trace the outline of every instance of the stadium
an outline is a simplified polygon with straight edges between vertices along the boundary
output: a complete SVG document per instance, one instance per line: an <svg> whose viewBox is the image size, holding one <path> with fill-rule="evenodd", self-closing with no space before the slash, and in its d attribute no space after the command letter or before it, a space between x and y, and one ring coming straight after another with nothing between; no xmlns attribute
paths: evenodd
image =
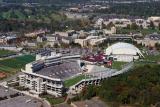
<svg viewBox="0 0 160 107"><path fill-rule="evenodd" d="M65 93L70 91L73 95L77 92L82 90L84 86L91 84L99 85L100 82L104 79L114 75L118 71L115 69L106 68L106 67L94 64L90 64L86 63L82 59L80 55L63 55L59 53L52 52L49 54L37 54L36 56L36 60L30 63L26 64L24 69L20 70L24 73L21 75L19 75L19 85L24 87L29 88L29 92L35 94L39 95L45 93L46 93L50 94L56 97L60 97ZM94 59L98 61L95 62L103 62L102 59L105 60L104 56L102 54L94 56ZM90 57L89 60L90 62Z"/></svg>
<svg viewBox="0 0 160 107"><path fill-rule="evenodd" d="M140 50L136 47L134 45L127 43L120 42L116 43L108 47L105 51L105 54L109 57L107 58L115 61L117 61L130 62L140 58L144 57Z"/></svg>
<svg viewBox="0 0 160 107"><path fill-rule="evenodd" d="M48 92L46 93L53 95L57 97L62 96L65 88L64 85L64 81L75 76L82 74L82 72L79 61L79 60L76 59L80 59L80 55L78 55L62 56L61 54L57 54L53 52L50 53L52 54L39 54L36 56L36 60L30 63L26 64L25 69L22 69L23 75L19 75L19 79L20 86L24 86L30 89L30 92L38 95L44 93Z"/></svg>

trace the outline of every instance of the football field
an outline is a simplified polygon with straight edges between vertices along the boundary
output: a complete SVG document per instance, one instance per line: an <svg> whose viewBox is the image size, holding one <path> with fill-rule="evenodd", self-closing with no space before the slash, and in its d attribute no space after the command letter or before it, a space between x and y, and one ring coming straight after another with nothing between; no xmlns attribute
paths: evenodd
<svg viewBox="0 0 160 107"><path fill-rule="evenodd" d="M35 56L31 55L23 55L25 56L21 56L14 58L13 58L2 60L0 62L0 71L11 73L13 73L19 70L25 66L25 64L26 64L35 60Z"/></svg>

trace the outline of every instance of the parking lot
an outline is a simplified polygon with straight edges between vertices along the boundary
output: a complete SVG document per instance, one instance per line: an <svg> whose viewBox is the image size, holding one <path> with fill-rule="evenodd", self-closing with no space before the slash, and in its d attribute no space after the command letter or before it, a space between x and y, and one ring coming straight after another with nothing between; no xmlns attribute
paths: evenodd
<svg viewBox="0 0 160 107"><path fill-rule="evenodd" d="M6 100L0 101L0 107L41 107L42 105L43 104L39 101L30 97L26 96L17 96L19 97L11 98L10 98Z"/></svg>
<svg viewBox="0 0 160 107"><path fill-rule="evenodd" d="M0 107L42 107L42 102L36 99L29 96L24 95L14 91L1 86L0 87Z"/></svg>
<svg viewBox="0 0 160 107"><path fill-rule="evenodd" d="M0 85L0 97L6 97L4 96L9 97L11 96L9 95L13 95L17 93L17 92L10 90L6 89L8 88L2 87Z"/></svg>

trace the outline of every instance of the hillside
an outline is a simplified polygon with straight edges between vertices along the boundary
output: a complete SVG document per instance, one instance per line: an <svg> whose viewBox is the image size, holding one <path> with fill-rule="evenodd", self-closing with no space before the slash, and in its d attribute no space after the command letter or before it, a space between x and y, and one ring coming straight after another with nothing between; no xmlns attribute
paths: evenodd
<svg viewBox="0 0 160 107"><path fill-rule="evenodd" d="M160 65L155 65L149 66L151 65L146 65L134 69L131 71L125 74L120 75L103 81L101 85L102 86L96 87L98 86L90 86L83 90L83 92L79 95L80 99L89 99L95 96L99 96L102 100L113 106L110 107L119 107L119 105L133 105L137 107L149 107L152 105L158 105L160 100ZM73 100L74 100L78 98L74 98ZM157 106L155 107L160 107L158 106Z"/></svg>
<svg viewBox="0 0 160 107"><path fill-rule="evenodd" d="M90 1L88 0L3 0L3 2L10 3L36 3L47 4L51 4L52 2L52 4L56 3L60 3L73 2L79 2Z"/></svg>
<svg viewBox="0 0 160 107"><path fill-rule="evenodd" d="M0 0L1 1L8 3L37 3L48 4L61 3L61 4L66 3L72 2L76 3L81 2L96 1L99 1L97 0ZM116 2L127 2L125 1L130 2L139 2L140 0L98 0L101 1ZM158 1L160 0L141 0L141 3L142 1L147 2Z"/></svg>

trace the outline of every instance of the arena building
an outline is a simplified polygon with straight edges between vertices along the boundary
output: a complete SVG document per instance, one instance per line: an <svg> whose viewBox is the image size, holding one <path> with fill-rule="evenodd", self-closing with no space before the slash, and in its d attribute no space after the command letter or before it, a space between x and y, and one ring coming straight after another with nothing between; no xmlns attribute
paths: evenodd
<svg viewBox="0 0 160 107"><path fill-rule="evenodd" d="M117 43L116 43L108 47L105 51L105 53L108 57L108 59L116 61L120 61L129 62L133 61L142 57L144 57L140 50L136 47L134 45L127 43L119 42Z"/></svg>

